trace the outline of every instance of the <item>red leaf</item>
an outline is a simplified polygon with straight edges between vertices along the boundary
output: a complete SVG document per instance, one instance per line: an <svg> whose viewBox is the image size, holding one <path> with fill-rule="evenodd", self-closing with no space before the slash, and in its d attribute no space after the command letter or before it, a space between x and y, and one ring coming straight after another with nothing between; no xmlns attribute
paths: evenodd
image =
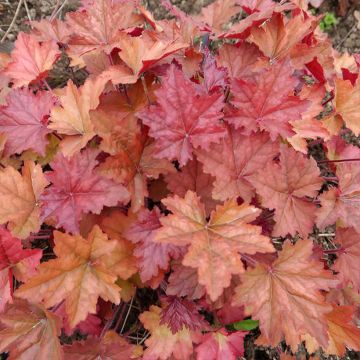
<svg viewBox="0 0 360 360"><path fill-rule="evenodd" d="M20 32L15 43L15 48L12 53L12 61L4 71L4 74L10 77L16 87L27 85L33 81L38 81L45 77L46 77L48 71L52 68L53 64L61 54L55 41L45 41L41 43L35 40L33 36Z"/></svg>
<svg viewBox="0 0 360 360"><path fill-rule="evenodd" d="M210 94L225 88L228 83L228 78L227 69L223 67L218 67L215 59L211 56L209 51L206 51L202 66L204 77L204 84L206 91Z"/></svg>
<svg viewBox="0 0 360 360"><path fill-rule="evenodd" d="M154 242L155 230L161 227L159 210L156 207L154 210L150 211L146 209L142 210L138 215L137 221L133 223L125 233L124 236L136 245L134 255L139 259L140 273L141 280L145 282L158 275L160 270L168 270L170 259L172 258L177 259L183 252L181 248L170 244L161 244Z"/></svg>
<svg viewBox="0 0 360 360"><path fill-rule="evenodd" d="M13 275L20 281L24 281L35 274L35 268L39 265L42 254L42 250L38 249L31 250L29 249L23 249L20 239L13 237L9 231L2 227L0 227L0 282L1 286L0 291L0 312L3 311L7 302L12 302L13 282Z"/></svg>
<svg viewBox="0 0 360 360"><path fill-rule="evenodd" d="M212 193L213 198L219 200L227 200L227 199L240 196L247 202L250 202L255 193L255 189L249 180L257 171L261 169L277 155L278 151L278 145L270 140L269 136L265 133L258 133L248 136L241 135L241 131L228 127L227 132L227 136L218 144L213 144L208 151L197 151L198 158L204 165L205 172L215 176L214 189Z"/></svg>
<svg viewBox="0 0 360 360"><path fill-rule="evenodd" d="M204 172L202 164L195 158L190 161L176 173L170 173L165 176L165 180L167 184L167 188L173 193L181 197L185 195L188 190L195 191L205 205L206 212L209 213L214 209L218 202L212 198L214 177Z"/></svg>
<svg viewBox="0 0 360 360"><path fill-rule="evenodd" d="M67 345L63 346L64 355L67 360L91 360L95 359L118 360L127 360L132 359L135 348L135 346L128 343L125 338L120 336L114 331L107 331L104 337L98 338L88 337L85 341L73 343L71 346Z"/></svg>
<svg viewBox="0 0 360 360"><path fill-rule="evenodd" d="M97 151L86 150L81 153L77 153L69 159L60 154L55 159L51 164L53 171L46 173L46 177L53 184L43 192L40 198L43 219L50 218L56 218L57 227L62 227L66 230L73 233L78 233L79 229L79 223L83 214L91 212L98 215L104 206L115 206L120 202L127 203L129 199L129 195L126 189L122 186L102 177L96 173L94 169L98 163L95 159L97 155Z"/></svg>
<svg viewBox="0 0 360 360"><path fill-rule="evenodd" d="M356 232L353 228L342 229L337 229L336 242L340 244L341 250L336 259L334 266L333 265L334 270L338 272L338 277L341 281L344 288L348 283L352 283L355 289L360 292L360 234Z"/></svg>
<svg viewBox="0 0 360 360"><path fill-rule="evenodd" d="M63 320L63 327L64 331L67 336L71 336L75 330L79 330L81 333L96 336L100 336L102 328L101 324L102 322L100 318L95 315L91 314L87 315L86 319L77 324L75 328L71 327L69 323L67 313L66 315L65 301L61 305L56 308L57 309L52 311Z"/></svg>
<svg viewBox="0 0 360 360"><path fill-rule="evenodd" d="M207 149L211 143L220 141L219 140L226 135L224 126L218 121L222 118L223 96L219 94L207 95L198 95L194 84L185 77L182 71L178 70L173 64L170 68L161 88L156 93L158 104L150 106L147 110L141 112L137 115L142 119L144 123L150 127L149 135L155 138L156 157L165 158L172 160L178 159L182 167L184 165L193 158L192 153L194 148L199 148Z"/></svg>
<svg viewBox="0 0 360 360"><path fill-rule="evenodd" d="M336 285L337 281L330 271L323 270L323 265L320 261L312 259L312 249L313 245L310 240L300 240L294 245L287 241L278 257L271 265L258 263L254 269L247 270L244 274L240 276L241 283L236 289L233 301L233 305L244 306L246 316L252 315L253 319L259 320L261 333L258 344L276 346L285 337L286 342L295 352L301 340L301 334L307 333L317 338L322 345L327 344L326 325L325 315L331 311L331 305L326 303L320 290L326 290Z"/></svg>
<svg viewBox="0 0 360 360"><path fill-rule="evenodd" d="M320 195L321 207L318 212L317 217L317 225L321 228L334 224L338 220L340 220L342 224L348 227L354 227L357 232L360 233L360 224L358 220L360 215L358 195L360 187L360 168L357 163L341 163L337 165L336 174L339 180L338 189L332 188Z"/></svg>
<svg viewBox="0 0 360 360"><path fill-rule="evenodd" d="M209 332L208 334L204 335L201 343L196 349L197 356L197 360L235 360L244 355L244 338L247 333L238 331L239 332L229 333L224 329L221 329L215 332Z"/></svg>
<svg viewBox="0 0 360 360"><path fill-rule="evenodd" d="M162 309L160 325L167 325L171 330L173 334L175 334L185 328L192 331L203 331L209 328L208 324L205 321L202 316L198 313L199 308L195 303L187 300L172 296L164 297L163 296L162 301L166 303L163 309Z"/></svg>
<svg viewBox="0 0 360 360"><path fill-rule="evenodd" d="M54 105L54 99L49 92L43 92L39 91L36 95L30 90L26 89L12 90L6 99L8 105L0 106L0 132L6 134L6 143L4 155L20 154L25 150L30 149L37 152L44 157L47 142L46 135L52 131L47 128L48 118L51 110Z"/></svg>
<svg viewBox="0 0 360 360"><path fill-rule="evenodd" d="M198 277L196 269L184 266L180 264L176 264L172 266L173 271L169 278L169 283L166 290L166 295L174 295L183 297L185 296L192 300L201 299L205 294L205 287L198 282Z"/></svg>
<svg viewBox="0 0 360 360"><path fill-rule="evenodd" d="M248 134L258 128L268 131L274 141L279 135L283 137L288 137L294 134L289 121L300 119L302 113L306 111L308 104L307 100L302 100L298 97L293 95L294 90L298 82L296 78L292 76L293 69L288 61L280 62L257 73L251 78L245 80L241 79L234 79L232 86L232 90L234 94L233 104L237 107L237 111L231 118L227 117L227 121L231 123L237 128L244 127L244 131Z"/></svg>
<svg viewBox="0 0 360 360"><path fill-rule="evenodd" d="M300 153L295 152L293 149L281 146L280 163L270 162L261 170L256 174L249 178L250 182L255 186L257 192L261 197L261 201L262 205L270 209L275 209L275 214L274 218L276 222L273 232L273 236L285 236L288 234L294 235L298 232L305 237L312 231L315 219L316 205L305 197L315 197L320 189L323 182L320 176L320 172L314 159L307 159Z"/></svg>

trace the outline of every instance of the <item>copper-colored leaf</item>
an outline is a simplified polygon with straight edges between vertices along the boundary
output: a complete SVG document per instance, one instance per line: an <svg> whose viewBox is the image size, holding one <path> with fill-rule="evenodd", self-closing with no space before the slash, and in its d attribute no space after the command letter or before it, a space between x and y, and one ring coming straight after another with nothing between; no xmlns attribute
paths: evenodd
<svg viewBox="0 0 360 360"><path fill-rule="evenodd" d="M256 191L261 197L261 201L262 205L270 209L275 209L275 214L274 218L276 222L273 232L273 236L284 236L289 233L293 235L297 232L306 237L312 230L314 224L316 208L315 204L305 197L315 197L320 189L323 181L320 177L320 172L314 159L307 159L300 153L295 152L293 149L281 146L280 163L270 162L249 179L256 189Z"/></svg>
<svg viewBox="0 0 360 360"><path fill-rule="evenodd" d="M358 80L354 86L353 86L349 80L336 79L335 102L335 106L337 113L341 115L347 127L354 132L356 136L360 135L359 110L358 105L360 101L360 83Z"/></svg>
<svg viewBox="0 0 360 360"><path fill-rule="evenodd" d="M117 263L118 245L116 240L109 240L99 227L95 226L86 240L80 236L71 236L57 231L54 233L55 239L54 251L58 258L42 263L38 268L38 273L23 285L15 292L15 296L31 300L35 302L43 302L47 309L65 300L67 313L70 327L74 327L81 321L86 319L88 313L96 313L96 304L99 296L106 301L110 300L117 305L120 301L120 289L115 283L118 275L113 266Z"/></svg>
<svg viewBox="0 0 360 360"><path fill-rule="evenodd" d="M143 360L150 360L154 359L167 360L172 356L177 360L186 360L190 359L193 352L193 343L199 341L200 337L200 332L195 333L185 328L173 334L170 329L166 324L160 325L161 317L161 308L153 305L150 306L150 310L140 314L139 318L145 328L149 331L151 335L145 342L147 348L144 353Z"/></svg>
<svg viewBox="0 0 360 360"><path fill-rule="evenodd" d="M325 347L328 339L326 333L327 327L325 315L331 311L331 306L325 302L320 290L328 290L330 286L335 286L337 282L331 272L323 270L323 265L320 261L312 259L312 242L308 240L299 240L295 245L291 245L289 241L285 243L283 250L279 253L279 257L271 265L258 263L255 268L247 270L244 274L240 276L241 282L237 288L233 301L234 305L243 305L245 309L245 315L250 315L260 322L261 337L258 342L265 345L276 346L284 337L287 343L295 352L303 334L309 334L316 338Z"/></svg>
<svg viewBox="0 0 360 360"><path fill-rule="evenodd" d="M9 351L9 360L26 360L30 359L45 360L62 360L63 356L58 336L60 336L60 323L58 317L45 309L40 305L31 304L25 301L18 300L7 307L5 313L1 314L0 321L2 325L2 330L0 330L0 352Z"/></svg>
<svg viewBox="0 0 360 360"><path fill-rule="evenodd" d="M26 238L32 232L37 232L40 227L40 217L39 198L44 189L48 184L42 172L41 166L31 161L26 161L22 169L22 175L12 167L9 166L4 169L0 170L0 223L3 224L9 221L9 226L13 234L21 238Z"/></svg>
<svg viewBox="0 0 360 360"><path fill-rule="evenodd" d="M199 283L205 286L210 297L214 302L222 293L224 288L229 286L233 274L238 274L244 271L239 253L253 254L257 252L273 252L274 250L269 238L261 235L261 228L250 224L259 215L260 210L247 204L237 205L236 200L231 200L216 208L211 214L209 222L207 222L204 206L194 192L188 191L183 199L176 196L168 198L162 201L173 214L160 219L163 227L158 230L155 240L161 242L182 246L190 245L188 250L183 260L183 265L198 269Z"/></svg>

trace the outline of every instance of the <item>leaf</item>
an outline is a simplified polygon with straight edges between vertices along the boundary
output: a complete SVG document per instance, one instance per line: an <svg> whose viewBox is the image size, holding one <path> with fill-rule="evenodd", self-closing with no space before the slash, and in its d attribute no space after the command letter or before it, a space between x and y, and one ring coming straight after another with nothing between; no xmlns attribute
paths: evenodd
<svg viewBox="0 0 360 360"><path fill-rule="evenodd" d="M236 107L236 112L231 118L227 117L227 121L234 125L237 128L243 127L246 134L259 129L269 132L271 139L275 140L279 135L286 138L294 134L289 121L301 119L301 115L307 110L308 102L292 94L298 82L292 75L293 69L289 62L283 61L264 69L255 74L251 78L241 79L234 79L232 84L233 98L232 102Z"/></svg>
<svg viewBox="0 0 360 360"><path fill-rule="evenodd" d="M348 128L353 131L356 136L360 136L360 127L358 119L359 117L359 111L358 106L360 99L360 83L358 80L355 85L356 86L352 86L351 81L347 80L336 79L335 86L336 84L335 93L335 107L338 114L340 114Z"/></svg>
<svg viewBox="0 0 360 360"><path fill-rule="evenodd" d="M209 222L207 222L204 207L194 192L188 191L183 199L176 196L165 198L162 202L173 214L160 219L162 226L157 232L155 241L181 246L190 245L182 261L183 265L198 269L199 283L204 286L212 301L216 300L222 293L224 288L229 286L233 274L238 274L244 271L239 253L253 254L257 252L273 252L274 250L269 238L261 235L261 228L250 224L259 215L260 210L247 204L238 206L235 200L230 200L221 206L217 206L216 210L211 213Z"/></svg>
<svg viewBox="0 0 360 360"><path fill-rule="evenodd" d="M218 64L223 67L226 67L231 78L244 78L251 75L254 64L260 55L258 48L254 45L246 42L243 42L238 45L224 44L219 50L219 54L217 58Z"/></svg>
<svg viewBox="0 0 360 360"><path fill-rule="evenodd" d="M42 255L42 250L38 249L23 249L20 239L14 238L9 231L2 227L0 227L0 282L1 286L0 291L0 313L4 311L5 306L7 302L12 302L13 282L13 275L20 281L24 281L29 277L35 274L35 268L40 262Z"/></svg>
<svg viewBox="0 0 360 360"><path fill-rule="evenodd" d="M336 285L337 282L331 272L323 270L323 265L320 261L312 259L312 242L308 240L299 240L295 245L291 245L289 241L285 242L283 249L276 260L270 265L258 263L254 269L249 269L240 276L241 284L236 288L233 300L233 305L244 306L246 316L250 315L260 323L261 338L257 343L269 346L275 346L285 338L287 344L291 346L292 350L296 352L302 334L309 334L314 337L324 346L327 342L327 329L325 315L331 311L331 306L324 302L324 298L320 291Z"/></svg>
<svg viewBox="0 0 360 360"><path fill-rule="evenodd" d="M176 171L174 167L167 159L158 159L153 156L155 151L154 144L145 137L140 135L138 136L135 135L133 140L126 144L125 142L121 145L117 145L119 150L117 154L106 158L105 162L99 166L99 173L108 178L113 179L118 182L123 183L128 189L131 195L131 208L133 212L137 212L144 204L144 198L148 196L148 180L153 179L158 179L161 174L172 173Z"/></svg>
<svg viewBox="0 0 360 360"><path fill-rule="evenodd" d="M61 305L57 306L53 311L56 315L62 319L63 326L63 330L66 336L72 336L74 331L79 331L83 334L91 335L96 336L100 336L102 329L102 322L100 318L92 314L88 314L87 318L79 323L75 328L71 328L68 322L68 318L66 314L65 304L64 301Z"/></svg>
<svg viewBox="0 0 360 360"><path fill-rule="evenodd" d="M354 311L354 308L349 306L337 306L333 308L333 311L327 314L329 339L329 344L325 351L329 354L334 354L340 356L344 356L346 352L345 346L355 351L360 351L360 329L354 324L352 320Z"/></svg>
<svg viewBox="0 0 360 360"><path fill-rule="evenodd" d="M77 57L96 50L100 50L108 54L117 46L122 29L127 29L142 24L140 15L135 14L133 5L129 3L120 2L116 4L111 0L98 0L80 11L67 13L67 23L70 29L73 34L69 42L70 54L71 57Z"/></svg>
<svg viewBox="0 0 360 360"><path fill-rule="evenodd" d="M221 329L215 332L209 332L208 334L204 335L201 343L196 349L197 356L197 360L235 360L244 355L244 338L247 333L245 332L240 332L228 333L225 329Z"/></svg>
<svg viewBox="0 0 360 360"><path fill-rule="evenodd" d="M48 71L52 68L54 62L58 59L61 54L55 41L50 41L38 42L35 38L28 34L20 32L15 43L15 48L11 53L12 62L5 68L4 73L6 76L10 77L15 87L27 86L34 81L39 81L47 76Z"/></svg>
<svg viewBox="0 0 360 360"><path fill-rule="evenodd" d="M188 190L194 191L201 199L205 206L206 212L208 214L213 210L214 210L219 201L214 200L212 196L214 185L213 187L214 177L208 174L203 171L203 166L196 157L190 161L176 173L171 172L164 177L168 188L173 193L183 198Z"/></svg>
<svg viewBox="0 0 360 360"><path fill-rule="evenodd" d="M237 330L250 331L256 329L259 325L259 321L257 320L248 319L233 323L232 325L236 331Z"/></svg>
<svg viewBox="0 0 360 360"><path fill-rule="evenodd" d="M170 276L168 280L169 282L166 289L166 294L181 297L187 297L192 300L201 299L205 294L205 290L204 286L198 283L198 279L197 270L193 268L184 266L180 264L175 264L171 266L173 271Z"/></svg>
<svg viewBox="0 0 360 360"><path fill-rule="evenodd" d="M119 34L119 47L121 50L119 56L124 63L131 69L136 78L138 77L156 63L174 53L189 46L187 43L181 42L178 39L174 40L161 39L154 31L144 30L141 36L136 37L123 33Z"/></svg>
<svg viewBox="0 0 360 360"><path fill-rule="evenodd" d="M60 144L62 152L67 156L71 156L76 152L85 147L89 140L95 136L94 127L91 121L89 111L95 109L99 104L99 97L105 86L108 79L104 77L98 77L96 80L88 79L82 87L77 88L71 80L68 81L65 91L60 97L61 106L57 106L52 109L50 118L51 122L47 128L58 131L58 133L67 135L65 139Z"/></svg>
<svg viewBox="0 0 360 360"><path fill-rule="evenodd" d="M124 237L124 233L135 220L135 217L130 214L127 217L122 210L114 208L109 211L103 211L101 215L95 217L99 219L89 225L88 231L82 231L81 234L88 234L94 225L98 225L105 234L111 239L117 240L117 251L112 254L113 263L107 263L123 280L128 279L133 275L138 272L138 267L137 260L133 253L134 251L134 245Z"/></svg>
<svg viewBox="0 0 360 360"><path fill-rule="evenodd" d="M238 0L237 3L249 14L254 13L252 12L261 11L259 12L266 10L270 8L271 10L274 6L274 2L271 0Z"/></svg>
<svg viewBox="0 0 360 360"><path fill-rule="evenodd" d="M211 94L220 90L224 90L228 83L228 76L226 68L217 66L217 63L214 57L210 53L209 51L205 51L204 58L202 65L203 75L203 85L207 93Z"/></svg>
<svg viewBox="0 0 360 360"><path fill-rule="evenodd" d="M176 297L168 296L162 298L164 305L161 314L161 319L160 324L168 326L173 334L175 334L183 329L187 329L193 331L203 331L210 328L209 327L208 323L204 320L203 316L199 314L199 306L192 302L188 300Z"/></svg>
<svg viewBox="0 0 360 360"><path fill-rule="evenodd" d="M43 156L45 155L45 148L48 142L45 136L52 131L47 128L48 117L54 104L54 99L50 93L38 91L35 95L31 90L25 89L15 89L8 94L7 99L7 105L0 106L0 133L6 134L6 142L4 155L20 154L25 150L31 149Z"/></svg>
<svg viewBox="0 0 360 360"><path fill-rule="evenodd" d="M75 342L70 346L66 344L63 348L66 359L71 360L91 360L95 359L100 360L128 360L132 358L135 346L128 343L125 338L120 336L114 331L111 330L106 332L104 336L95 338L89 337L85 340L81 342Z"/></svg>
<svg viewBox="0 0 360 360"><path fill-rule="evenodd" d="M94 169L98 163L96 160L97 152L89 149L81 153L76 153L72 158L68 159L61 154L57 155L51 165L53 171L46 173L46 177L53 184L44 191L40 198L41 206L41 215L43 219L50 218L55 218L58 228L63 227L67 231L74 233L78 233L79 229L79 223L83 214L91 212L96 214L100 213L104 206L116 206L118 202L127 203L129 199L128 191L122 186L97 174Z"/></svg>
<svg viewBox="0 0 360 360"><path fill-rule="evenodd" d="M149 360L156 359L165 360L171 357L171 355L177 360L186 360L190 359L193 352L193 342L200 340L200 332L192 332L185 328L180 331L173 334L168 326L160 324L161 318L161 308L151 305L150 310L140 314L139 318L145 328L150 332L151 336L144 341L147 348L144 352L143 360Z"/></svg>
<svg viewBox="0 0 360 360"><path fill-rule="evenodd" d="M348 282L352 283L355 289L360 292L360 263L359 259L360 255L360 234L356 232L353 228L348 228L344 229L340 228L336 232L336 237L335 241L340 244L340 251L337 256L333 269L338 272L337 276L345 288Z"/></svg>
<svg viewBox="0 0 360 360"><path fill-rule="evenodd" d="M273 236L285 236L288 234L295 235L296 232L305 237L311 232L314 224L316 209L316 205L305 197L315 197L320 189L323 181L320 177L320 172L314 159L307 159L301 154L283 145L280 149L280 163L270 162L249 179L260 196L262 205L270 209L275 209L275 214L274 218L276 222L273 232Z"/></svg>
<svg viewBox="0 0 360 360"><path fill-rule="evenodd" d="M0 225L9 222L8 226L14 236L21 238L26 238L32 232L37 232L40 227L40 218L39 199L44 189L48 184L42 172L41 166L31 161L25 161L21 174L12 167L9 166L4 169L0 170Z"/></svg>
<svg viewBox="0 0 360 360"><path fill-rule="evenodd" d="M117 262L118 245L116 240L111 240L102 232L98 226L94 227L86 240L79 235L73 236L55 231L54 236L55 245L54 251L57 258L43 263L38 268L38 273L23 285L15 292L15 296L25 299L30 298L35 302L43 302L47 308L55 306L64 299L70 327L74 327L86 318L89 313L96 313L96 305L98 297L116 304L120 303L120 288L115 284L117 274L112 265Z"/></svg>
<svg viewBox="0 0 360 360"><path fill-rule="evenodd" d="M35 35L36 39L40 41L48 41L53 40L59 43L66 44L70 38L71 32L69 28L65 22L56 18L51 20L42 19L39 21L31 21L30 24L33 31L32 35Z"/></svg>
<svg viewBox="0 0 360 360"><path fill-rule="evenodd" d="M239 130L235 130L231 127L227 127L227 136L218 144L213 144L208 151L197 151L196 153L200 162L202 162L206 173L213 175L217 179L214 183L214 189L212 193L213 198L219 200L227 200L227 199L240 196L247 202L250 202L255 193L254 187L249 180L258 170L263 169L266 164L272 161L278 152L278 145L272 141L267 133L258 133L248 136L243 135Z"/></svg>
<svg viewBox="0 0 360 360"><path fill-rule="evenodd" d="M353 321L354 307L350 306L334 306L332 311L326 315L328 327L329 344L324 349L326 353L340 356L344 356L347 351L346 347L355 351L359 351L360 347L360 330ZM314 352L318 349L319 345L316 340L308 336L304 337L306 345L310 352Z"/></svg>
<svg viewBox="0 0 360 360"><path fill-rule="evenodd" d="M225 128L220 122L222 115L221 110L223 106L223 96L219 94L207 95L197 95L196 89L192 82L187 79L182 72L173 65L169 70L161 88L155 92L157 97L158 104L150 106L147 110L142 111L138 115L146 125L150 127L149 135L155 138L155 156L172 160L178 159L181 166L184 166L187 162L193 158L192 153L194 148L199 148L207 149L211 143L218 142L221 138L225 136Z"/></svg>
<svg viewBox="0 0 360 360"><path fill-rule="evenodd" d="M270 58L271 61L283 59L290 53L291 49L313 30L314 26L313 23L313 19L309 17L304 19L302 15L296 16L286 22L283 18L287 19L280 13L276 13L267 23L260 27L253 27L251 30L250 41L256 44L263 53Z"/></svg>
<svg viewBox="0 0 360 360"><path fill-rule="evenodd" d="M358 204L358 200L360 188L360 171L359 166L355 163L342 163L337 165L336 174L339 180L338 189L332 188L326 192L322 193L319 198L322 206L317 215L317 225L321 228L334 224L338 220L340 220L342 224L348 227L354 227L359 234L360 232L360 225L358 219L359 219L360 211Z"/></svg>
<svg viewBox="0 0 360 360"><path fill-rule="evenodd" d="M5 313L1 314L0 321L3 326L0 332L0 351L3 352L5 351L10 352L9 360L25 360L29 359L46 360L50 359L55 360L59 360L63 359L59 338L60 332L60 323L58 317L45 309L40 305L32 304L22 300L16 300L14 304L9 305L6 309Z"/></svg>
<svg viewBox="0 0 360 360"><path fill-rule="evenodd" d="M176 246L169 244L159 244L154 241L156 230L161 227L159 210L156 208L151 211L144 209L139 212L136 221L130 225L124 234L125 237L136 245L134 255L138 258L140 270L140 277L143 282L149 281L152 278L158 276L161 270L166 271L169 267L170 260L179 258L182 254L182 249Z"/></svg>
<svg viewBox="0 0 360 360"><path fill-rule="evenodd" d="M216 1L205 7L201 9L201 14L198 19L203 22L209 27L210 31L215 33L219 33L224 30L224 26L230 21L231 17L237 14L242 9L237 5L237 1L233 0L216 0Z"/></svg>

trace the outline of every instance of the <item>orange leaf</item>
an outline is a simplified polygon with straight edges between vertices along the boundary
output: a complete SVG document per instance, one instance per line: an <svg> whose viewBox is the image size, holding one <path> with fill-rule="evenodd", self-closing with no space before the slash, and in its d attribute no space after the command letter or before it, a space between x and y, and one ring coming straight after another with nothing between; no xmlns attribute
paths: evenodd
<svg viewBox="0 0 360 360"><path fill-rule="evenodd" d="M45 41L41 43L35 40L33 36L20 32L15 43L15 48L12 53L12 61L4 71L4 74L10 77L17 88L28 84L33 81L37 81L45 77L46 77L48 71L52 68L53 64L61 54L55 41Z"/></svg>
<svg viewBox="0 0 360 360"><path fill-rule="evenodd" d="M349 129L353 131L356 136L360 136L360 127L359 116L360 114L358 105L360 101L360 81L356 82L354 87L349 80L336 79L335 102L335 106L337 113L341 115L346 125Z"/></svg>
<svg viewBox="0 0 360 360"><path fill-rule="evenodd" d="M193 342L198 342L200 339L200 333L195 333L184 327L179 331L174 334L172 332L168 325L160 325L161 317L161 308L151 305L149 310L143 313L138 317L144 326L152 334L145 342L147 348L144 353L143 360L151 360L155 359L166 360L172 357L177 360L186 360L190 359L193 352Z"/></svg>
<svg viewBox="0 0 360 360"><path fill-rule="evenodd" d="M163 226L156 235L155 241L169 243L181 246L190 245L188 250L183 260L183 265L198 269L199 283L204 285L212 301L216 300L222 293L224 288L229 286L233 274L238 274L244 271L243 265L240 258L239 253L253 254L257 252L273 252L274 250L269 238L261 235L261 228L250 224L259 216L260 210L247 204L238 206L235 200L231 200L216 208L211 214L209 222L206 221L206 215L204 207L194 192L188 191L183 199L177 196L166 198L163 202L173 214L160 219Z"/></svg>
<svg viewBox="0 0 360 360"><path fill-rule="evenodd" d="M327 290L332 286L336 285L337 281L330 271L323 270L323 263L312 258L312 249L313 245L310 240L300 240L294 245L287 241L277 259L270 265L258 263L255 268L248 270L240 277L241 283L236 289L232 305L245 306L245 316L252 315L252 318L260 321L261 338L259 340L260 344L275 346L285 337L286 342L295 352L301 340L301 334L309 334L314 337L323 345L327 344L327 329L325 315L331 311L331 306L325 302L320 290Z"/></svg>
<svg viewBox="0 0 360 360"><path fill-rule="evenodd" d="M339 181L338 188L331 188L320 195L321 207L318 212L317 217L317 225L322 229L329 225L336 223L336 221L340 220L342 224L348 227L354 227L357 232L360 233L360 228L359 217L360 213L358 196L360 189L360 168L356 162L353 163L350 162L346 163L338 163L336 170L336 174Z"/></svg>
<svg viewBox="0 0 360 360"><path fill-rule="evenodd" d="M96 0L89 5L76 12L71 12L67 14L67 22L73 34L69 42L69 53L71 57L81 56L95 50L101 50L110 55L113 48L117 46L119 38L120 30L130 28L142 24L142 17L134 12L134 7L132 3L121 2L116 4L111 0Z"/></svg>
<svg viewBox="0 0 360 360"><path fill-rule="evenodd" d="M214 183L214 189L212 193L213 198L219 200L224 200L235 197L240 196L249 203L255 194L254 186L248 180L251 176L261 169L275 157L279 151L277 143L272 141L267 133L263 132L253 134L249 136L244 136L241 131L228 126L227 131L227 136L218 144L212 144L208 151L200 150L196 151L199 161L203 163L205 172L212 175L217 179Z"/></svg>
<svg viewBox="0 0 360 360"><path fill-rule="evenodd" d="M63 153L67 156L71 156L77 151L85 147L90 139L95 136L94 128L91 122L89 113L99 105L99 97L103 90L108 79L104 77L98 77L96 80L88 79L82 87L78 88L73 84L72 79L68 81L67 86L64 92L60 97L61 106L54 107L51 112L51 124L47 127L62 134L67 135L60 145Z"/></svg>
<svg viewBox="0 0 360 360"><path fill-rule="evenodd" d="M294 46L313 30L313 20L310 18L304 20L301 15L296 16L285 23L285 17L280 13L276 13L271 19L271 20L260 27L253 27L251 30L250 41L256 44L262 52L272 60L279 60L286 57Z"/></svg>
<svg viewBox="0 0 360 360"><path fill-rule="evenodd" d="M237 5L237 1L233 0L218 0L207 6L203 8L199 17L199 20L203 21L207 26L209 26L211 31L215 33L219 33L224 30L224 26L230 21L231 17L235 15L241 11L241 8Z"/></svg>
<svg viewBox="0 0 360 360"><path fill-rule="evenodd" d="M328 330L329 341L327 346L323 348L327 354L337 355L343 357L346 352L346 347L356 351L360 351L360 329L353 323L354 310L354 306L334 306L332 311L326 315ZM307 348L309 352L315 352L319 347L318 341L310 336L304 336Z"/></svg>
<svg viewBox="0 0 360 360"><path fill-rule="evenodd" d="M9 360L25 360L29 359L44 360L59 360L63 359L59 338L60 332L60 327L59 318L39 305L35 305L21 300L17 300L12 304L7 307L5 313L1 314L0 321L3 325L0 334L0 352L9 351Z"/></svg>
<svg viewBox="0 0 360 360"><path fill-rule="evenodd" d="M74 327L81 321L86 319L88 313L96 313L96 305L99 296L106 301L110 301L116 304L120 303L120 289L115 283L119 272L116 266L121 256L121 250L116 240L109 240L96 224L86 240L80 236L73 236L56 231L54 232L55 244L54 251L58 258L42 263L38 268L38 273L23 285L15 292L15 296L23 298L30 298L35 302L43 302L48 309L64 300L70 326Z"/></svg>
<svg viewBox="0 0 360 360"><path fill-rule="evenodd" d="M141 36L137 37L133 37L125 33L121 33L119 36L119 48L121 49L119 56L123 61L132 71L135 76L139 76L150 67L164 58L180 50L189 46L187 43L180 42L177 40L163 40L154 32L149 30L143 32ZM111 67L109 71L111 71Z"/></svg>
<svg viewBox="0 0 360 360"><path fill-rule="evenodd" d="M65 354L65 359L70 360L91 360L95 359L102 360L100 359L113 360L130 360L134 354L135 346L128 343L124 338L120 336L114 331L109 331L102 337L94 338L89 336L85 341L72 343L71 347L67 345L63 347Z"/></svg>
<svg viewBox="0 0 360 360"><path fill-rule="evenodd" d="M314 159L307 159L301 154L290 148L282 145L280 157L280 164L269 162L265 167L249 178L250 182L254 185L256 191L261 197L261 201L262 205L270 209L275 209L275 217L276 224L272 234L275 236L284 236L289 233L293 235L298 232L305 237L312 231L316 209L315 204L309 201L306 197L315 197L320 189L323 181L320 177L320 172Z"/></svg>
<svg viewBox="0 0 360 360"><path fill-rule="evenodd" d="M44 176L40 165L36 165L31 161L26 161L22 169L22 175L17 171L13 167L9 166L0 171L0 224L9 222L9 228L13 234L20 238L26 238L32 232L37 232L40 227L40 210L38 204L38 200L42 192L48 183Z"/></svg>

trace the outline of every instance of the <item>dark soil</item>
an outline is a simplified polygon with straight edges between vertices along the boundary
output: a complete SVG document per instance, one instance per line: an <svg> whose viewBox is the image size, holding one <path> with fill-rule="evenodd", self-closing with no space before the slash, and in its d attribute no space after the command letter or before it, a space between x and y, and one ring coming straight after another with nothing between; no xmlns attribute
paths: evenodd
<svg viewBox="0 0 360 360"><path fill-rule="evenodd" d="M319 14L334 13L338 21L338 23L333 29L328 32L330 38L332 39L335 49L342 53L346 51L350 53L360 53L360 25L359 21L355 18L354 13L356 11L360 11L360 4L356 5L354 1L349 7L345 16L342 17L338 15L339 10L338 5L338 1L330 0L325 0L318 11Z"/></svg>

